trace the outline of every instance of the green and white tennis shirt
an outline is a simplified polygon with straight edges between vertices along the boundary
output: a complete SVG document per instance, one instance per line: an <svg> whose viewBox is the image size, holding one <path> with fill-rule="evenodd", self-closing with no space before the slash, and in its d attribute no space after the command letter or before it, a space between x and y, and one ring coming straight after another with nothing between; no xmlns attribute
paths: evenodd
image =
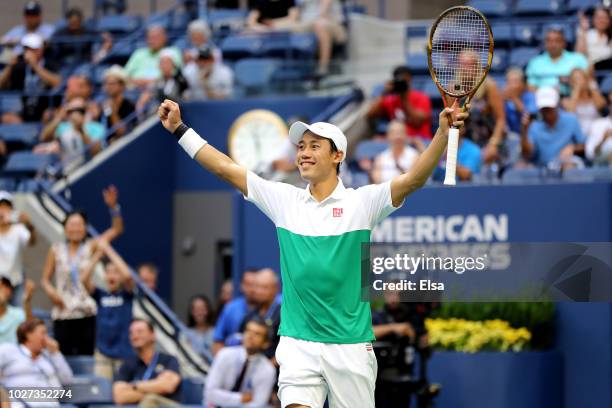
<svg viewBox="0 0 612 408"><path fill-rule="evenodd" d="M396 209L392 204L390 182L353 189L345 188L340 178L336 188L330 196L321 202L317 202L310 193L309 187L301 189L289 184L264 180L252 172L247 173L248 199L269 217L276 226L280 249L281 273L283 289L279 335L317 342L347 344L373 341L374 337L371 322L370 303L361 301L361 243L369 242L372 228Z"/></svg>

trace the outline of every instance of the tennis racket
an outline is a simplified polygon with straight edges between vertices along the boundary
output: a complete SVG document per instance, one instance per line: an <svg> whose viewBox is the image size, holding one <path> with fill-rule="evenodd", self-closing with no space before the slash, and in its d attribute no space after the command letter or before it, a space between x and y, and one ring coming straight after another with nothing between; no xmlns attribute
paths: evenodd
<svg viewBox="0 0 612 408"><path fill-rule="evenodd" d="M464 109L485 79L490 69L493 55L493 37L491 29L483 14L479 11L469 6L458 6L447 9L439 16L431 28L428 45L428 60L429 70L433 80L440 91L445 107L451 106L455 101L465 98L463 105ZM445 185L456 185L456 166L459 136L459 128L451 126L448 137ZM455 99L450 103L447 97Z"/></svg>

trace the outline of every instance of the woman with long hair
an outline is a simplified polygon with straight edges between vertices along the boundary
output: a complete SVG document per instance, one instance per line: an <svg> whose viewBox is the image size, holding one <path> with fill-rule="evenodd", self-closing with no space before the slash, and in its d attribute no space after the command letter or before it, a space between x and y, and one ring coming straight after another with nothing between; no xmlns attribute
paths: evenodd
<svg viewBox="0 0 612 408"><path fill-rule="evenodd" d="M582 132L586 135L590 134L590 127L595 120L601 117L600 112L606 105L606 101L598 89L597 82L589 78L586 72L581 69L577 68L571 71L570 77L571 95L562 100L562 106L566 111L574 113L578 118Z"/></svg>
<svg viewBox="0 0 612 408"><path fill-rule="evenodd" d="M213 341L214 323L213 317L214 317L212 306L210 300L204 295L194 295L189 302L188 317L188 330L187 335L195 351L199 354L203 355L211 353L211 349Z"/></svg>

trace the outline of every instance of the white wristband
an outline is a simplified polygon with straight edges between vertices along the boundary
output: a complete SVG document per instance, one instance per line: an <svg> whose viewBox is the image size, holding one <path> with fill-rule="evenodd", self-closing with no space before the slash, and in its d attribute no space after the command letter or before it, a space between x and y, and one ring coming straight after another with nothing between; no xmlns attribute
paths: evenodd
<svg viewBox="0 0 612 408"><path fill-rule="evenodd" d="M199 150L208 143L208 142L200 137L197 132L190 128L185 133L179 140L178 142L180 145L193 160Z"/></svg>

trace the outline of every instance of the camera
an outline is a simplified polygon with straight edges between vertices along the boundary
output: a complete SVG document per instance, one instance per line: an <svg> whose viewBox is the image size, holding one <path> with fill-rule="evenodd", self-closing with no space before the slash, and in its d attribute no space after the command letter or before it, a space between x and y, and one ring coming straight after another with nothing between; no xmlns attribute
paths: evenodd
<svg viewBox="0 0 612 408"><path fill-rule="evenodd" d="M393 93L405 93L409 90L409 86L408 82L404 79L394 79L393 82Z"/></svg>

